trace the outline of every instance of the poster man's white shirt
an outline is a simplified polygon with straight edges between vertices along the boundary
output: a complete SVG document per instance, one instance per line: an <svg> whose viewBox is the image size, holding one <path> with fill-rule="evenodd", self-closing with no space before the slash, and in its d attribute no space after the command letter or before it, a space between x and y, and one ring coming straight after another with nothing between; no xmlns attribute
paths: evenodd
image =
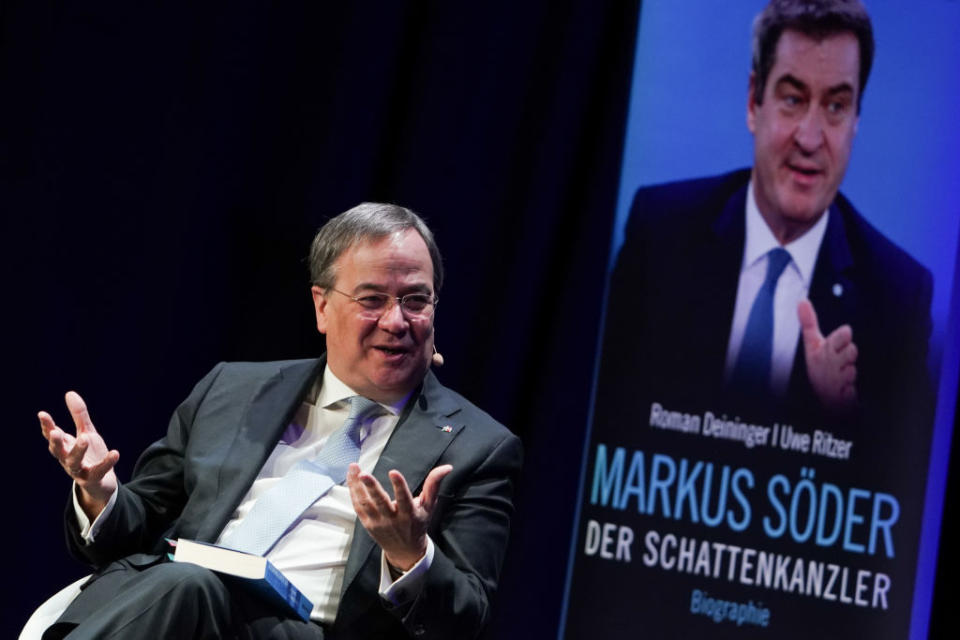
<svg viewBox="0 0 960 640"><path fill-rule="evenodd" d="M786 391L797 350L800 324L797 314L797 303L808 295L818 252L825 234L829 215L828 210L809 231L783 247L791 255L791 261L779 278L774 296L774 325L770 387L775 394L781 395ZM745 242L734 312L726 358L725 377L729 378L738 357L753 302L765 278L768 260L767 253L780 245L762 217L757 206L752 181L747 190Z"/></svg>

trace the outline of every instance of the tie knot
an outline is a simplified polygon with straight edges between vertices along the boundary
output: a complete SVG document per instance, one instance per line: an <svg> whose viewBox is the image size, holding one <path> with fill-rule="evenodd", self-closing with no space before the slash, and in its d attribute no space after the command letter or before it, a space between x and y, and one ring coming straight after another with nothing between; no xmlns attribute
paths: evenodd
<svg viewBox="0 0 960 640"><path fill-rule="evenodd" d="M382 408L378 403L363 396L356 395L350 398L350 410L348 420L353 420L357 422L361 422L368 418L381 412Z"/></svg>
<svg viewBox="0 0 960 640"><path fill-rule="evenodd" d="M355 446L359 447L361 442L360 433L362 426L367 419L376 415L382 412L382 407L374 401L358 395L350 397L350 412L344 424L341 428L341 433L347 437Z"/></svg>
<svg viewBox="0 0 960 640"><path fill-rule="evenodd" d="M791 259L789 252L779 246L771 250L768 254L768 264L766 282L768 285L776 282Z"/></svg>

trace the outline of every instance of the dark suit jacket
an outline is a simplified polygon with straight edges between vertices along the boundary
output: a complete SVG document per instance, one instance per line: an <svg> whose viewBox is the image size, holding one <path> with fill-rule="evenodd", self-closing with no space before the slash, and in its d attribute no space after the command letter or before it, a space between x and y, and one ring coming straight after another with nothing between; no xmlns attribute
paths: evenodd
<svg viewBox="0 0 960 640"><path fill-rule="evenodd" d="M667 402L722 406L732 397L721 385L744 244L746 191L749 169L718 176L639 189L634 200L624 242L610 284L600 388L605 397L597 401L598 410L606 404L635 412L637 387ZM816 261L809 297L818 314L824 336L843 324L850 324L859 350L857 387L861 405L855 417L824 414L810 387L800 338L786 398L749 399L752 410L783 418L784 412L807 423L853 425L879 419L910 425L913 430L926 428L932 415L932 395L927 363L932 283L931 273L874 229L841 194L830 208L828 227Z"/></svg>
<svg viewBox="0 0 960 640"><path fill-rule="evenodd" d="M387 472L394 468L401 471L416 494L430 468L449 462L454 469L444 480L429 534L437 547L423 590L411 604L396 610L379 598L380 552L361 524L357 524L346 568L341 602L330 635L334 638L466 637L478 633L485 623L507 542L513 490L521 459L520 441L499 423L428 374L406 408L373 473L384 486L389 486ZM324 364L322 359L260 363L221 363L202 379L173 415L165 438L150 446L138 460L132 481L121 486L116 505L91 547L82 545L71 507L67 511L67 533L72 553L97 567L127 555L134 564L149 564L166 551L164 539L181 537L214 542L250 486Z"/></svg>

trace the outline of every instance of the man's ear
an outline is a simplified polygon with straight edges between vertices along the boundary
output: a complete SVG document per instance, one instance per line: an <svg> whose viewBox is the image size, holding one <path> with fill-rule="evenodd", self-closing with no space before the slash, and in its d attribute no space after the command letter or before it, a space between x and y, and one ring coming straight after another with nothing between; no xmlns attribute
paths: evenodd
<svg viewBox="0 0 960 640"><path fill-rule="evenodd" d="M316 318L317 328L320 333L325 334L327 329L327 299L325 296L325 290L317 286L312 286L311 291Z"/></svg>
<svg viewBox="0 0 960 640"><path fill-rule="evenodd" d="M751 72L749 77L747 103L746 120L747 127L752 134L755 134L755 129L756 109L757 105L754 99L754 94L756 78L755 72Z"/></svg>

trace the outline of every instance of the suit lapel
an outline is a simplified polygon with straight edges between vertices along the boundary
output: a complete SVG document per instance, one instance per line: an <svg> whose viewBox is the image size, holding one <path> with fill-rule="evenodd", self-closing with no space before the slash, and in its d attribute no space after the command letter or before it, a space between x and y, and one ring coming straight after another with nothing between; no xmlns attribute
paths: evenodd
<svg viewBox="0 0 960 640"><path fill-rule="evenodd" d="M392 494L388 472L394 468L402 473L414 495L418 494L426 476L436 465L441 455L465 426L459 419L460 405L456 400L437 380L432 372L428 372L419 394L415 394L402 414L373 471L374 476L388 492ZM342 593L345 594L374 547L374 542L361 524L357 521L346 568Z"/></svg>
<svg viewBox="0 0 960 640"><path fill-rule="evenodd" d="M198 538L202 540L213 540L219 535L237 506L246 494L278 440L285 427L289 423L313 382L323 369L325 358L312 361L297 362L280 369L277 373L263 381L250 396L243 410L235 437L225 459L244 462L237 467L224 468L218 480L217 497L211 510L198 531Z"/></svg>
<svg viewBox="0 0 960 640"><path fill-rule="evenodd" d="M840 208L834 203L830 208L827 226L816 261L808 296L817 314L821 332L825 337L842 324L853 322L853 313L857 307L858 292L853 275L854 262L844 227L844 221ZM792 390L806 389L808 385L805 358L802 335L799 335L790 386Z"/></svg>
<svg viewBox="0 0 960 640"><path fill-rule="evenodd" d="M839 207L831 206L827 227L814 271L810 289L810 300L814 305L823 334L827 335L837 327L851 320L858 293L852 278L853 259L844 228L844 221Z"/></svg>

